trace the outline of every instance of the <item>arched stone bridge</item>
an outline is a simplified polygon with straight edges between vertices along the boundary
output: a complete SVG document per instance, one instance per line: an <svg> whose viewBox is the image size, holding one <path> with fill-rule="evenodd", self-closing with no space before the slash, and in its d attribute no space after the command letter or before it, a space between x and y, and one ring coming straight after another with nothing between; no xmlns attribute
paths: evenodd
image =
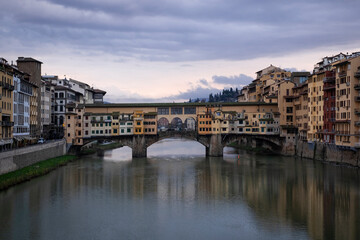
<svg viewBox="0 0 360 240"><path fill-rule="evenodd" d="M239 134L216 134L200 135L195 131L163 131L165 132L160 132L156 135L139 135L117 136L104 136L100 137L84 138L84 145L95 140L107 140L116 141L132 149L132 155L134 158L147 157L147 148L153 144L164 139L171 138L183 138L196 141L202 144L206 149L206 156L223 156L223 148L229 144L235 142L253 147L262 147L278 153L282 152L285 144L285 138L283 138L278 135L261 135Z"/></svg>

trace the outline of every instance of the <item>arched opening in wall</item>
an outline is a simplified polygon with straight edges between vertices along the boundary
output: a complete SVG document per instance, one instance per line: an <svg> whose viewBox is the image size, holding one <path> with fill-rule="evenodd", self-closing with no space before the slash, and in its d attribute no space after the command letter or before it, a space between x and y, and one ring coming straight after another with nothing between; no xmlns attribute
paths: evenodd
<svg viewBox="0 0 360 240"><path fill-rule="evenodd" d="M169 128L169 123L168 119L167 119L164 117L163 117L159 119L158 122L158 131L167 131Z"/></svg>
<svg viewBox="0 0 360 240"><path fill-rule="evenodd" d="M170 129L174 131L179 131L183 130L183 124L181 119L177 117L175 118L171 121L171 124Z"/></svg>
<svg viewBox="0 0 360 240"><path fill-rule="evenodd" d="M206 151L205 146L198 142L194 140L181 138L168 138L157 142L148 147L147 152L147 156L150 158L158 157L162 158L179 159L192 159L198 157L202 159L206 156Z"/></svg>
<svg viewBox="0 0 360 240"><path fill-rule="evenodd" d="M194 118L190 117L191 118L187 118L185 121L184 127L186 131L195 131L196 129L196 122Z"/></svg>

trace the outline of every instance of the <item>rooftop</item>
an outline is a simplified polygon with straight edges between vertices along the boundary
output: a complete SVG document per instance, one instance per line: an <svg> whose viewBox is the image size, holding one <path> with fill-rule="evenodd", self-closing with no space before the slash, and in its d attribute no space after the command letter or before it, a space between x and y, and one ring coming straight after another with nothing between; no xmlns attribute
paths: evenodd
<svg viewBox="0 0 360 240"><path fill-rule="evenodd" d="M33 58L29 57L18 57L17 62L37 62L41 64L42 64L42 62Z"/></svg>
<svg viewBox="0 0 360 240"><path fill-rule="evenodd" d="M254 102L229 102L207 103L203 103L199 102L197 103L120 103L102 104L98 103L92 104L85 104L86 109L87 108L99 108L120 107L178 107L182 106L187 107L193 106L194 107L201 107L222 106L255 106L266 105L270 106L277 105L277 103Z"/></svg>

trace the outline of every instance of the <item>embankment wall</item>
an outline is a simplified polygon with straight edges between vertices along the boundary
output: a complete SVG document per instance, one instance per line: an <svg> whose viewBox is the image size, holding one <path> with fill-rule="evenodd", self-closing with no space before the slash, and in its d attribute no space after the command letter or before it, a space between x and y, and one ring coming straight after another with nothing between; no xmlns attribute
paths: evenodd
<svg viewBox="0 0 360 240"><path fill-rule="evenodd" d="M17 170L22 168L44 160L60 156L66 154L66 143L65 139L61 139L63 140L54 141L22 148L17 149L0 153L0 175L6 173Z"/></svg>
<svg viewBox="0 0 360 240"><path fill-rule="evenodd" d="M314 142L310 143L301 141L296 142L296 155L300 157L305 158L327 162L339 164L345 164L357 167L360 167L360 151L353 149L345 149L335 145L318 142Z"/></svg>

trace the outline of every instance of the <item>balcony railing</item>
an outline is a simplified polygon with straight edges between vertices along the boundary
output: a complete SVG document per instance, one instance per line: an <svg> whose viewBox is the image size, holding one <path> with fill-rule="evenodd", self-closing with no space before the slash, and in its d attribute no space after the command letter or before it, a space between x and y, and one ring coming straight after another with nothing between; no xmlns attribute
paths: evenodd
<svg viewBox="0 0 360 240"><path fill-rule="evenodd" d="M324 83L329 82L327 83L331 82L334 82L335 81L335 77L333 76L326 76L328 77L324 77L323 81Z"/></svg>
<svg viewBox="0 0 360 240"><path fill-rule="evenodd" d="M359 102L360 100L360 96L355 96L355 101Z"/></svg>
<svg viewBox="0 0 360 240"><path fill-rule="evenodd" d="M14 126L14 122L4 121L3 122L2 120L1 125L6 127L10 127Z"/></svg>
<svg viewBox="0 0 360 240"><path fill-rule="evenodd" d="M354 90L360 90L360 84L355 84L354 88L356 89Z"/></svg>
<svg viewBox="0 0 360 240"><path fill-rule="evenodd" d="M360 126L360 121L355 121L355 126Z"/></svg>
<svg viewBox="0 0 360 240"><path fill-rule="evenodd" d="M348 131L336 131L336 134L339 135L350 135L350 132Z"/></svg>
<svg viewBox="0 0 360 240"><path fill-rule="evenodd" d="M354 112L356 115L360 115L360 109L355 109Z"/></svg>
<svg viewBox="0 0 360 240"><path fill-rule="evenodd" d="M335 89L335 85L331 86L327 86L323 88L324 91L328 90Z"/></svg>
<svg viewBox="0 0 360 240"><path fill-rule="evenodd" d="M354 77L356 78L360 78L360 69L358 69L358 71L354 73Z"/></svg>
<svg viewBox="0 0 360 240"><path fill-rule="evenodd" d="M340 71L338 75L340 79L341 78L342 78L347 76L347 72L345 71L341 71L341 73Z"/></svg>

